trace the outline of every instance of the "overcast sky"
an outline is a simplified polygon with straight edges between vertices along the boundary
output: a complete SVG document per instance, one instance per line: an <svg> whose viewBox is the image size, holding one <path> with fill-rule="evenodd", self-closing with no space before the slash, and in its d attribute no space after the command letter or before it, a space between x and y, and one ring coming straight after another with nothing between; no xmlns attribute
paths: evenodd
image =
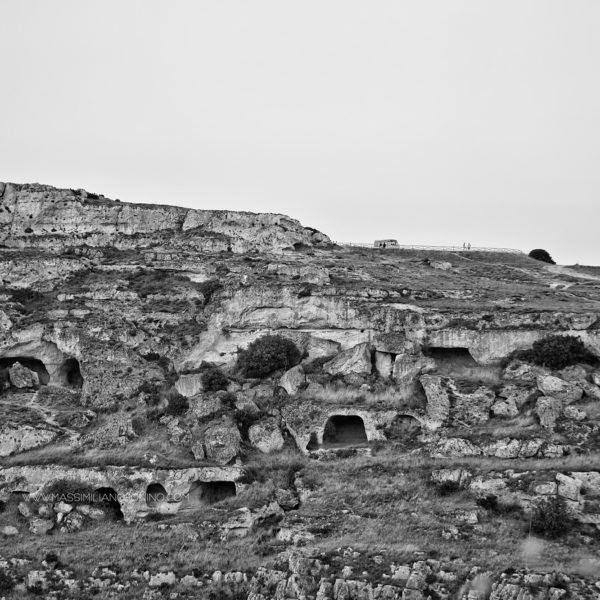
<svg viewBox="0 0 600 600"><path fill-rule="evenodd" d="M210 0L0 0L0 180L80 188L128 201L288 214L340 241L363 241L392 236L402 244L502 246L524 249L547 248L559 263L600 264L598 233L600 186L600 2L596 0Z"/></svg>

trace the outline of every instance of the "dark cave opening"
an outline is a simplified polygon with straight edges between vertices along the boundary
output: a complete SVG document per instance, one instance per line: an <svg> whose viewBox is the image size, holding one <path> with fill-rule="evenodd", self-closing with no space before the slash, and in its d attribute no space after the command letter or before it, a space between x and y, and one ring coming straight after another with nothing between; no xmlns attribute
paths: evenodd
<svg viewBox="0 0 600 600"><path fill-rule="evenodd" d="M34 372L38 375L40 385L47 385L50 377L45 365L41 360L31 357L4 357L0 359L0 377L7 380L8 378L8 369L18 362L25 367Z"/></svg>
<svg viewBox="0 0 600 600"><path fill-rule="evenodd" d="M323 437L323 445L347 445L368 443L368 440L363 420L361 417L354 415L334 415L329 418L325 426Z"/></svg>
<svg viewBox="0 0 600 600"><path fill-rule="evenodd" d="M236 486L234 482L228 481L217 481L203 482L197 481L192 484L187 495L185 504L190 507L199 506L216 503L226 498L236 496Z"/></svg>

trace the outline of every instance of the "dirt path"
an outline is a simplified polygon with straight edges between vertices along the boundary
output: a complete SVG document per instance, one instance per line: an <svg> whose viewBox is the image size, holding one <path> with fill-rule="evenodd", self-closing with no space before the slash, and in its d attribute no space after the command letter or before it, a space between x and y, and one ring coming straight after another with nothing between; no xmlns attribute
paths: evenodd
<svg viewBox="0 0 600 600"><path fill-rule="evenodd" d="M600 276L593 275L579 272L575 270L565 266L555 265L549 265L545 268L549 271L554 274L564 275L587 280L600 281Z"/></svg>

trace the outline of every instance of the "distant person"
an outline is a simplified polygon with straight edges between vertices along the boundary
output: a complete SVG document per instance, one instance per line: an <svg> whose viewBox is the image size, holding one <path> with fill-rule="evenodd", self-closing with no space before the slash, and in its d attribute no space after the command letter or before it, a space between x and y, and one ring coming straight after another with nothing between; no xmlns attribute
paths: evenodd
<svg viewBox="0 0 600 600"><path fill-rule="evenodd" d="M384 242L382 246L384 250L386 247L386 243Z"/></svg>
<svg viewBox="0 0 600 600"><path fill-rule="evenodd" d="M467 250L469 250L470 252L471 248L471 244L470 241L467 245Z"/></svg>
<svg viewBox="0 0 600 600"><path fill-rule="evenodd" d="M463 250L466 250L466 244L464 241L462 246L463 248Z"/></svg>

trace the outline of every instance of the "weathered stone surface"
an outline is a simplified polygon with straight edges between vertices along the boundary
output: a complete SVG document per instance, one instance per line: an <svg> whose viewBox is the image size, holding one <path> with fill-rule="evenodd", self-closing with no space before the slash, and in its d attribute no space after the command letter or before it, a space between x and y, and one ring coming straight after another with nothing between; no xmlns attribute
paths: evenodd
<svg viewBox="0 0 600 600"><path fill-rule="evenodd" d="M180 394L189 398L197 395L202 392L203 388L200 373L194 373L192 374L187 374L181 375L175 384L175 388Z"/></svg>
<svg viewBox="0 0 600 600"><path fill-rule="evenodd" d="M15 362L8 370L10 383L17 388L33 388L39 386L39 378L37 374L21 364L20 362Z"/></svg>
<svg viewBox="0 0 600 600"><path fill-rule="evenodd" d="M448 421L450 413L450 399L443 378L439 376L429 375L422 375L419 380L425 392L427 399L427 415L433 428L441 426Z"/></svg>
<svg viewBox="0 0 600 600"><path fill-rule="evenodd" d="M399 383L409 383L415 380L422 374L426 374L436 369L436 367L434 359L420 355L412 354L399 354L394 361L393 374L393 379Z"/></svg>
<svg viewBox="0 0 600 600"><path fill-rule="evenodd" d="M220 464L226 464L233 460L240 451L241 441L241 435L234 423L227 419L210 422L202 433L198 441L202 442L205 455L207 459L212 460Z"/></svg>
<svg viewBox="0 0 600 600"><path fill-rule="evenodd" d="M13 537L19 534L19 530L16 527L7 525L0 528L0 534L7 537Z"/></svg>
<svg viewBox="0 0 600 600"><path fill-rule="evenodd" d="M580 386L563 380L553 376L547 375L537 377L537 385L539 390L546 396L563 400L567 404L575 401L581 399L583 392Z"/></svg>
<svg viewBox="0 0 600 600"><path fill-rule="evenodd" d="M367 343L363 343L341 353L332 360L323 366L324 371L332 375L348 375L352 374L363 375L369 375L372 369L370 345Z"/></svg>
<svg viewBox="0 0 600 600"><path fill-rule="evenodd" d="M563 400L558 398L554 398L542 396L543 397L538 398L536 405L536 411L542 427L552 430L554 429L556 421L561 415L563 410Z"/></svg>
<svg viewBox="0 0 600 600"><path fill-rule="evenodd" d="M306 382L306 377L301 365L297 365L284 373L280 379L279 384L282 388L284 388L289 395L295 395Z"/></svg>
<svg viewBox="0 0 600 600"><path fill-rule="evenodd" d="M43 535L49 532L53 528L54 524L52 520L39 518L35 518L30 521L29 530L33 533L37 535Z"/></svg>
<svg viewBox="0 0 600 600"><path fill-rule="evenodd" d="M271 453L282 449L284 444L284 439L276 419L272 418L267 418L252 425L248 431L248 437L251 444L264 453Z"/></svg>
<svg viewBox="0 0 600 600"><path fill-rule="evenodd" d="M84 518L82 514L78 512L71 512L65 516L61 523L60 527L60 531L70 533L78 531L83 527Z"/></svg>
<svg viewBox="0 0 600 600"><path fill-rule="evenodd" d="M391 377L393 370L393 364L392 355L384 352L376 351L375 354L375 369L380 378L387 379Z"/></svg>
<svg viewBox="0 0 600 600"><path fill-rule="evenodd" d="M572 420L579 421L583 421L586 419L587 415L585 411L578 408L574 406L568 406L564 408L564 414L565 418Z"/></svg>
<svg viewBox="0 0 600 600"><path fill-rule="evenodd" d="M483 387L481 387L471 393L464 393L459 390L455 384L451 383L450 387L452 391L453 403L451 410L451 418L454 423L460 423L469 425L485 423L489 420L491 407L495 400L495 395L493 391Z"/></svg>
<svg viewBox="0 0 600 600"><path fill-rule="evenodd" d="M579 502L580 498L580 492L582 485L582 481L576 478L570 477L561 473L557 473L556 480L558 483L558 494L569 500L576 502Z"/></svg>
<svg viewBox="0 0 600 600"><path fill-rule="evenodd" d="M149 582L149 586L158 588L165 587L169 587L175 585L177 582L177 578L173 570L165 573L159 573L151 575Z"/></svg>
<svg viewBox="0 0 600 600"><path fill-rule="evenodd" d="M549 374L549 370L544 368L533 365L517 360L510 362L505 369L503 375L504 379L508 380L512 380L524 383L536 383L538 376Z"/></svg>
<svg viewBox="0 0 600 600"><path fill-rule="evenodd" d="M437 443L433 448L429 454L434 458L447 458L465 456L477 456L481 454L481 449L476 446L468 440L460 438L447 438Z"/></svg>
<svg viewBox="0 0 600 600"><path fill-rule="evenodd" d="M537 395L540 395L536 388L529 386L525 387L512 384L503 385L498 394L502 398L506 399L510 404L514 403L518 409L520 409Z"/></svg>
<svg viewBox="0 0 600 600"><path fill-rule="evenodd" d="M58 437L58 432L49 429L33 427L28 425L20 426L6 426L0 429L0 457L3 457L18 453L48 444Z"/></svg>
<svg viewBox="0 0 600 600"><path fill-rule="evenodd" d="M513 397L509 398L502 398L495 401L491 407L491 410L496 417L512 418L518 415L519 411L515 401Z"/></svg>

